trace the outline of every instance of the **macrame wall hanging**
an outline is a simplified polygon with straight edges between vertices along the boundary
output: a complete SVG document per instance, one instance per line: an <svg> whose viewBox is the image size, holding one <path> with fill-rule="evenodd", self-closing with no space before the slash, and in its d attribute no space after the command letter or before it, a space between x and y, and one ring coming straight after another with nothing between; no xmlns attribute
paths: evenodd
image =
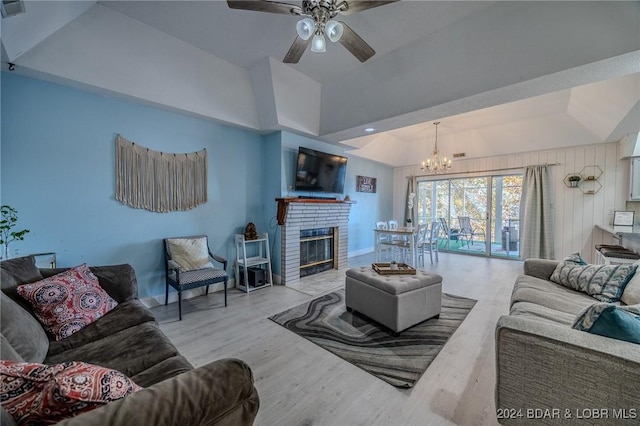
<svg viewBox="0 0 640 426"><path fill-rule="evenodd" d="M116 199L124 204L132 207L145 209L156 212L182 211L191 209L207 201L207 154L206 149L196 152L185 154L178 154L158 152L138 145L125 139L118 135L116 139Z"/></svg>

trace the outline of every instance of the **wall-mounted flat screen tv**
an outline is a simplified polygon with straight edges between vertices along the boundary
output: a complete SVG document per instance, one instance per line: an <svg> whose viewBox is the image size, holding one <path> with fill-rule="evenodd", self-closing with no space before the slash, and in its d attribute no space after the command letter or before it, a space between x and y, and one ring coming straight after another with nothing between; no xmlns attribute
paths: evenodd
<svg viewBox="0 0 640 426"><path fill-rule="evenodd" d="M346 175L347 158L342 156L326 153L303 147L299 147L296 167L295 190L302 192L314 192L343 193Z"/></svg>

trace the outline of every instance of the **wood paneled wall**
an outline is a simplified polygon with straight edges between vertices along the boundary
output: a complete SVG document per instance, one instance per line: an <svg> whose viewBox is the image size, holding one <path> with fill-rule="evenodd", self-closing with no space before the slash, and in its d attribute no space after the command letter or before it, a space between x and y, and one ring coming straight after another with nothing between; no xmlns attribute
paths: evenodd
<svg viewBox="0 0 640 426"><path fill-rule="evenodd" d="M594 245L616 243L610 235L595 228L595 224L611 224L614 210L625 210L629 181L629 159L619 160L619 144L615 142L553 150L535 151L514 155L455 161L447 177L476 172L481 175L488 170L518 168L538 164L559 164L551 168L553 210L554 214L555 254L556 259L560 259L578 250L584 258L591 262L595 261ZM581 172L584 166L597 165L604 171L598 180L602 187L596 194L585 194L578 188L570 188L565 185L563 180L567 174ZM403 217L408 176L423 174L418 166L394 168L394 217L399 219ZM519 170L509 170L508 173L517 173Z"/></svg>

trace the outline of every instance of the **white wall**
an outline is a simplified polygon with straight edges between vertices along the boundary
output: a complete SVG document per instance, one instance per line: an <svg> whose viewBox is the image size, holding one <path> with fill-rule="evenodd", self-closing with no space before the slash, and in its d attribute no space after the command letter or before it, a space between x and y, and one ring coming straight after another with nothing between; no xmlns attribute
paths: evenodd
<svg viewBox="0 0 640 426"><path fill-rule="evenodd" d="M349 73L342 78L323 84L321 134L329 139L342 140L349 138L343 131L356 127L354 123L366 124L393 117L393 123L397 126L432 120L598 81L593 69L583 70L584 66L638 50L638 17L640 2L543 2L499 1L475 14L431 34L418 42L366 62L366 73ZM545 85L535 84L540 77L545 79ZM617 75L619 68L614 67L607 70Z"/></svg>
<svg viewBox="0 0 640 426"><path fill-rule="evenodd" d="M608 143L553 150L537 151L520 154L470 160L455 161L451 171L447 175L452 177L462 173L501 169L518 168L538 164L559 164L551 168L552 190L554 203L553 208L555 223L555 258L560 259L575 251L579 251L587 261L594 261L594 244L610 244L614 242L609 235L595 228L595 224L610 224L614 210L624 210L629 177L628 168L628 160L619 160L619 143ZM604 171L598 182L603 186L596 194L583 194L580 189L568 188L563 181L566 175L574 172L579 173L586 165L597 165ZM407 176L423 174L418 166L394 168L394 217L403 217L404 210Z"/></svg>
<svg viewBox="0 0 640 426"><path fill-rule="evenodd" d="M73 82L80 88L97 90L101 93L117 94L148 104L165 106L202 117L211 118L250 129L259 129L258 115L249 71L218 58L175 38L101 5L97 4L82 15L59 30L19 58L17 64L24 70L29 70L38 77L46 77L62 84Z"/></svg>

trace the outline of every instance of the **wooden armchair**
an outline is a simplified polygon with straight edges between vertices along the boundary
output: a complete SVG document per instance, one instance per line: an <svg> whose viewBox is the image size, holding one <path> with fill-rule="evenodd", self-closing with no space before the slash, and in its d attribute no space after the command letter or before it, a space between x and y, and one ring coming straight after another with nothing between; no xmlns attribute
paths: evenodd
<svg viewBox="0 0 640 426"><path fill-rule="evenodd" d="M165 306L168 302L168 295L170 286L178 291L179 311L179 319L182 319L181 311L182 291L205 286L208 295L209 285L224 281L224 296L225 306L227 306L227 296L228 276L226 272L227 264L227 258L212 254L209 248L207 236L193 236L189 237L177 237L164 239L166 276ZM211 260L221 263L222 269L217 268L212 264Z"/></svg>

